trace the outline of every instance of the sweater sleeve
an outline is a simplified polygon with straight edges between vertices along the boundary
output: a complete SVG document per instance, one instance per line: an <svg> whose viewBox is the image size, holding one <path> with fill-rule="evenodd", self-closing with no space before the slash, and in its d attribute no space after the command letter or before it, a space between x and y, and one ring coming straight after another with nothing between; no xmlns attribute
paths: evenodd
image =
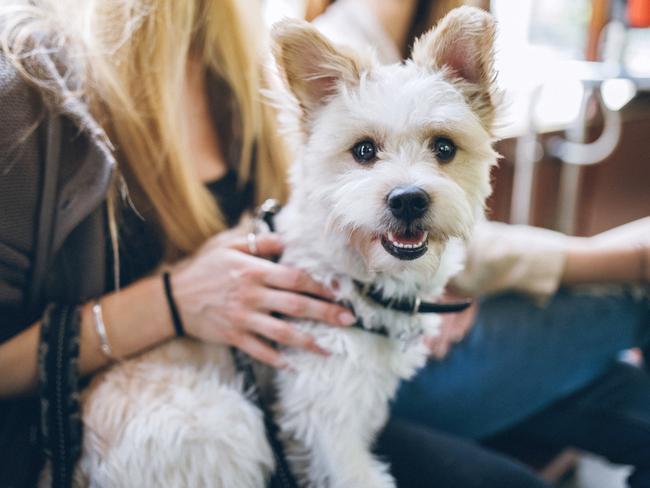
<svg viewBox="0 0 650 488"><path fill-rule="evenodd" d="M521 291L543 299L554 293L559 286L565 262L569 238L563 234L550 230L522 225L512 225L488 221L478 224L467 248L466 268L454 278L453 285L460 291L469 295L476 295L511 290Z"/></svg>
<svg viewBox="0 0 650 488"><path fill-rule="evenodd" d="M41 145L38 124L42 105L37 94L23 79L7 59L0 54L0 225L0 341L9 335L7 328L14 329L25 307L25 300L33 258L41 179Z"/></svg>

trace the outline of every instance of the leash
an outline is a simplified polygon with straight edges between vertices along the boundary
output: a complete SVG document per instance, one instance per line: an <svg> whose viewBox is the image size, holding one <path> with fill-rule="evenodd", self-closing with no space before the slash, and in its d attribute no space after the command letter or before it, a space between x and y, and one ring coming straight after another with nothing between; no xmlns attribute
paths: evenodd
<svg viewBox="0 0 650 488"><path fill-rule="evenodd" d="M266 436L273 453L276 468L269 482L269 488L298 488L298 484L289 467L283 445L279 437L279 428L276 424L271 410L261 396L253 367L253 360L241 350L231 346L230 351L236 368L242 376L244 389L247 395L256 405L262 413L266 432ZM281 209L276 200L269 199L260 207L256 219L266 224L271 232L275 232L274 216Z"/></svg>
<svg viewBox="0 0 650 488"><path fill-rule="evenodd" d="M262 412L266 432L266 436L272 450L275 462L275 471L272 476L269 483L269 488L298 488L298 485L289 467L283 445L279 438L279 429L274 420L272 412L261 396L254 372L252 359L246 354L232 346L230 350L236 368L243 377L244 387L246 394L256 405Z"/></svg>

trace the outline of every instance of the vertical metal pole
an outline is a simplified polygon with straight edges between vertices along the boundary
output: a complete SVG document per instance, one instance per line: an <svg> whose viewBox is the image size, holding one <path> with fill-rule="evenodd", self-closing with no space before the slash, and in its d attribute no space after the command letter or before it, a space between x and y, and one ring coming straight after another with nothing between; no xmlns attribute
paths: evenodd
<svg viewBox="0 0 650 488"><path fill-rule="evenodd" d="M563 162L561 168L558 204L556 211L556 229L566 234L571 235L575 234L576 215L579 198L580 185L582 173L581 165ZM567 139L573 142L585 144L587 141L587 133L588 121L587 112L589 103L594 91L594 86L585 86L578 116L574 125L571 129L567 130Z"/></svg>
<svg viewBox="0 0 650 488"><path fill-rule="evenodd" d="M517 137L515 155L513 182L510 213L510 223L515 224L529 224L533 187L535 175L535 165L538 159L538 143L534 120L534 109L541 90L541 85L535 88L530 95L529 102L527 109L528 124L525 135Z"/></svg>
<svg viewBox="0 0 650 488"><path fill-rule="evenodd" d="M537 158L537 137L534 132L530 132L517 139L516 146L514 171L510 213L510 223L515 224L529 224L533 187L535 172L535 165Z"/></svg>

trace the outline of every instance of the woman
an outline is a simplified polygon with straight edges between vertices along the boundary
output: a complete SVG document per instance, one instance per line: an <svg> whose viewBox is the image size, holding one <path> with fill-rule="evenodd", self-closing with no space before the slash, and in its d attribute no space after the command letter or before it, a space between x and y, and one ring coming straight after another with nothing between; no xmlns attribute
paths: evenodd
<svg viewBox="0 0 650 488"><path fill-rule="evenodd" d="M1 428L0 485L33 486L42 465L41 448L54 464L54 485L67 486L80 445L78 387L95 371L183 333L205 343L231 344L264 363L281 368L281 357L266 340L323 353L310 337L270 314L309 318L344 327L355 320L349 310L327 301L331 294L305 274L263 259L282 252L282 243L272 235L250 242L224 230L237 224L242 214L268 197L285 198L284 155L270 110L260 102L262 43L257 1L85 0L10 0L0 6L0 98L3 112L0 126L0 368ZM488 454L474 453L474 447L402 425L390 424L382 439L385 453L395 457L394 472L404 486L426 486L432 478L447 479L450 486L540 486L521 467ZM171 277L165 287L161 269ZM39 384L40 400L31 396Z"/></svg>

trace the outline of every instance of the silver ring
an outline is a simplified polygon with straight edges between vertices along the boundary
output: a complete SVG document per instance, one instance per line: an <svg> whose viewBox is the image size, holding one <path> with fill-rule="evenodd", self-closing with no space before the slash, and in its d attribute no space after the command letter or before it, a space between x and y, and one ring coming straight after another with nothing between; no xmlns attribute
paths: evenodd
<svg viewBox="0 0 650 488"><path fill-rule="evenodd" d="M253 255L257 255L258 254L258 250L256 240L256 234L252 232L247 234L247 243L249 252Z"/></svg>

